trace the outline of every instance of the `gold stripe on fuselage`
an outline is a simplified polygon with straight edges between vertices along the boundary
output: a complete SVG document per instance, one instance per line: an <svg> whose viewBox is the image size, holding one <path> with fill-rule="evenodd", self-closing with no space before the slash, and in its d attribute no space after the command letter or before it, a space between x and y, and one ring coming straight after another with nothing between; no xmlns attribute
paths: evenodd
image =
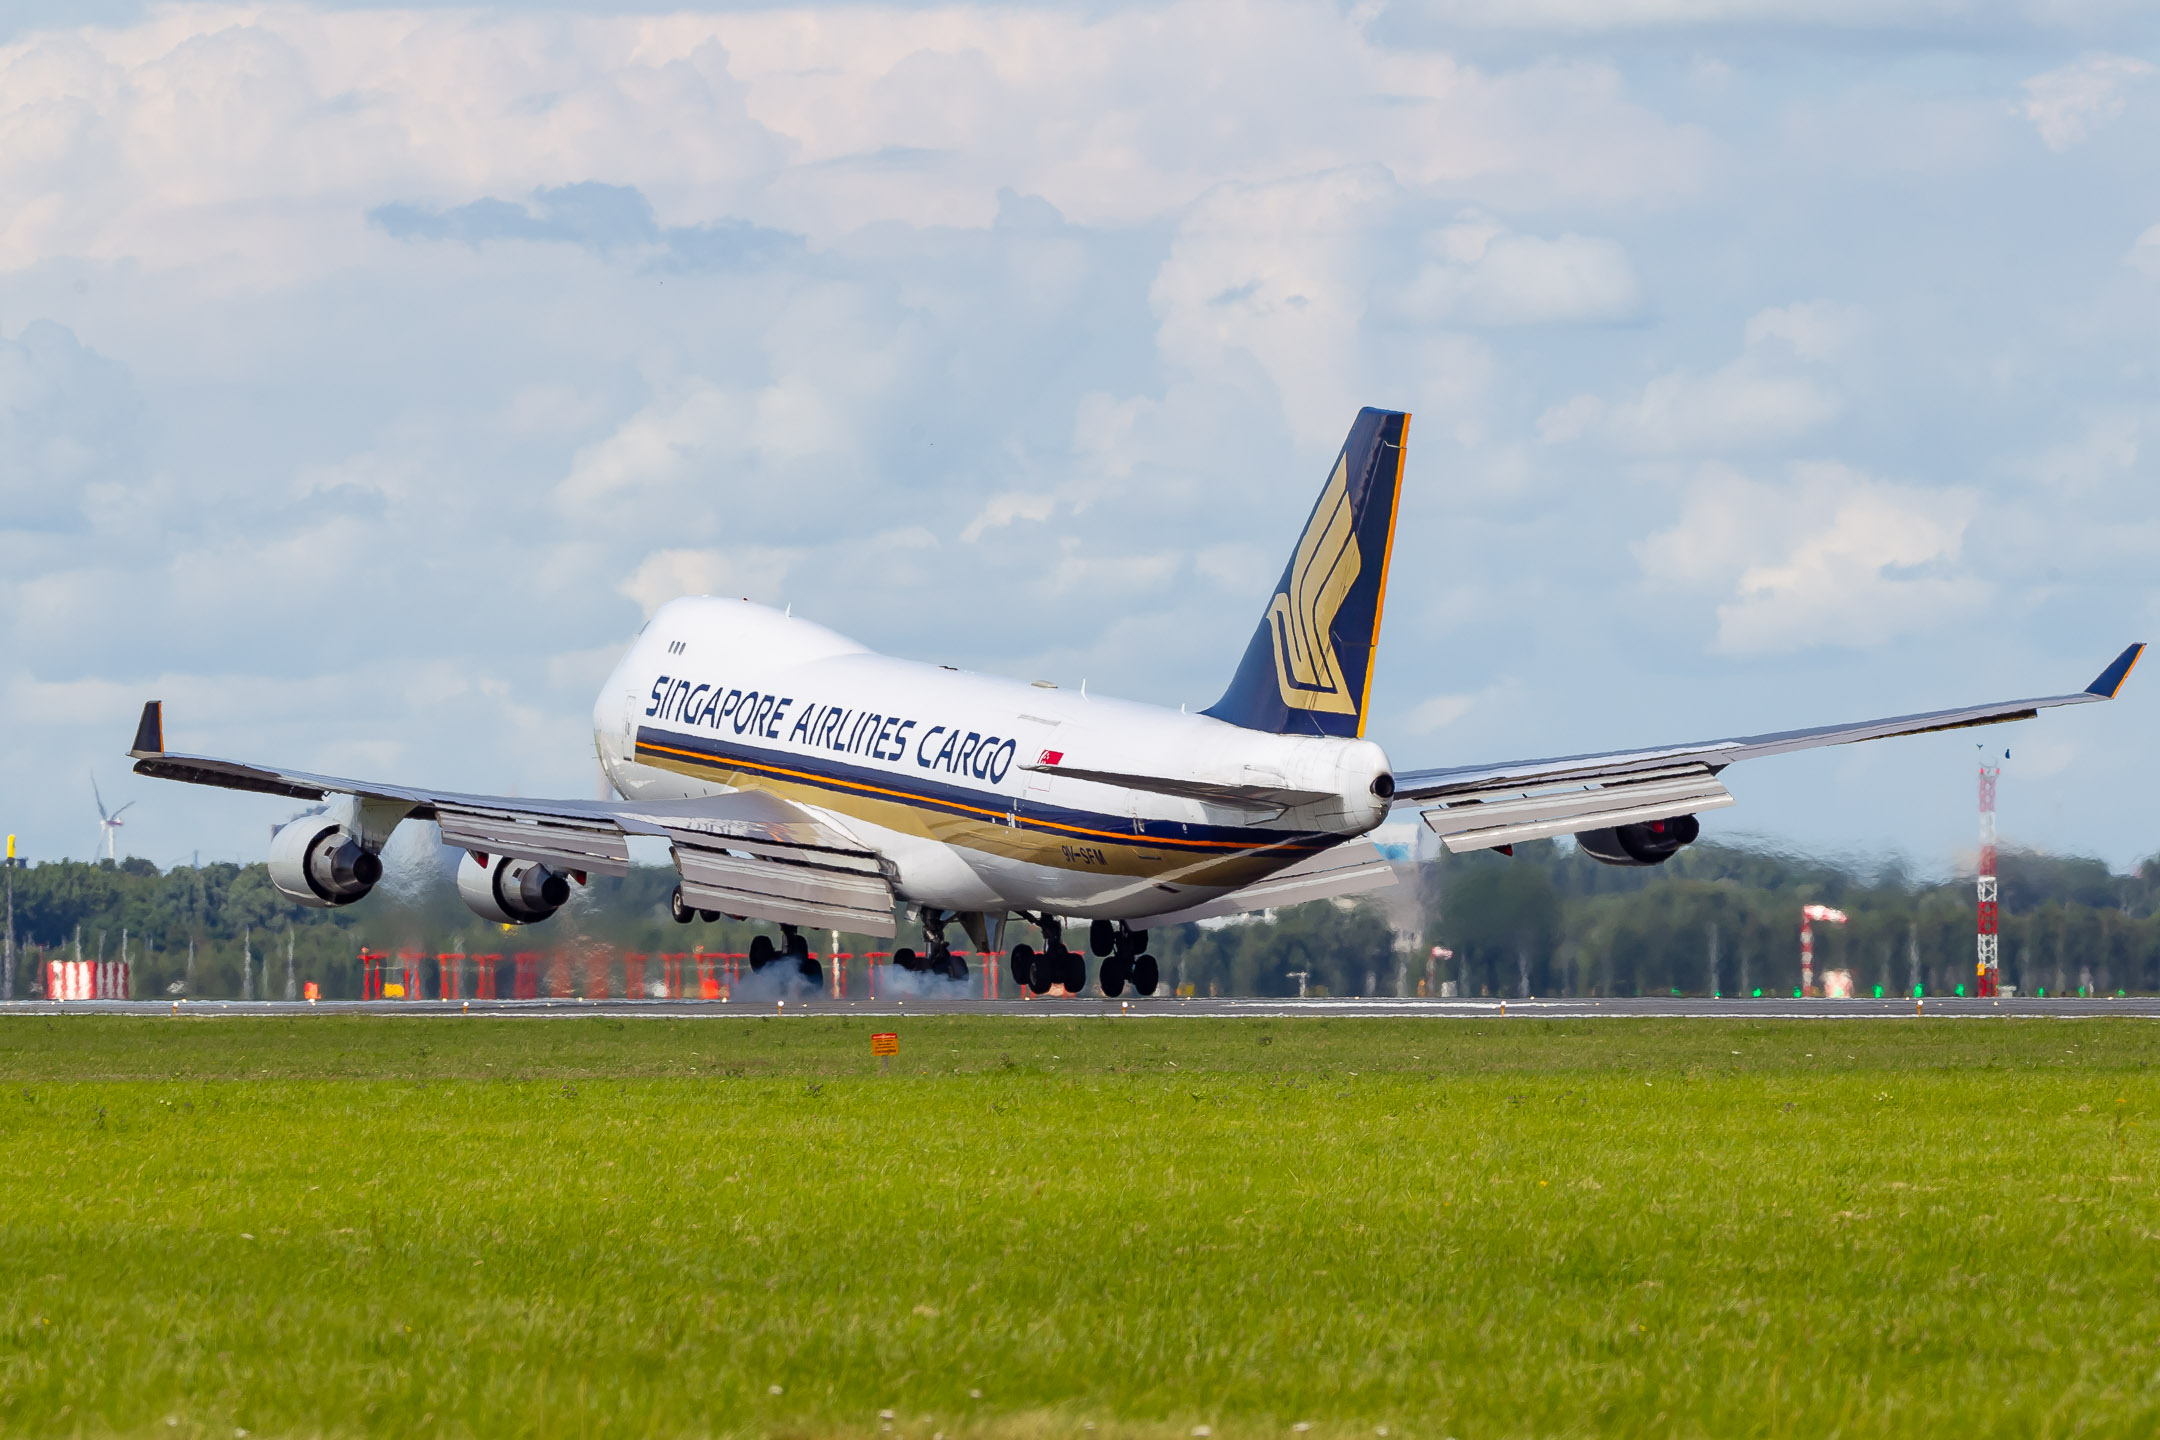
<svg viewBox="0 0 2160 1440"><path fill-rule="evenodd" d="M701 780L764 793L954 847L1051 869L1209 887L1235 888L1258 881L1326 847L1312 840L1244 844L1231 840L1197 840L1084 827L945 800L926 801L903 790L794 770L778 764L732 759L640 740L636 747L637 762Z"/></svg>

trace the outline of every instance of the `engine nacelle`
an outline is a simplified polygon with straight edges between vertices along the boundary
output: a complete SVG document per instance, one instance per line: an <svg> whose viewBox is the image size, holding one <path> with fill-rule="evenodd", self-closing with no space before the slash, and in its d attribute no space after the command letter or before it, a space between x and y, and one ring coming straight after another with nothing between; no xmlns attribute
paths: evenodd
<svg viewBox="0 0 2160 1440"><path fill-rule="evenodd" d="M483 919L503 924L532 924L548 919L569 899L569 880L540 862L505 856L489 856L468 850L457 866L457 888L464 903Z"/></svg>
<svg viewBox="0 0 2160 1440"><path fill-rule="evenodd" d="M313 908L331 908L349 904L365 897L382 877L383 867L379 855L363 847L340 823L315 814L292 821L276 832L269 847L267 870L276 889L293 901Z"/></svg>
<svg viewBox="0 0 2160 1440"><path fill-rule="evenodd" d="M1602 863L1624 866L1647 866L1665 863L1684 846L1692 843L1699 837L1700 827L1695 815L1689 814L1666 819L1576 833L1574 839L1583 851Z"/></svg>

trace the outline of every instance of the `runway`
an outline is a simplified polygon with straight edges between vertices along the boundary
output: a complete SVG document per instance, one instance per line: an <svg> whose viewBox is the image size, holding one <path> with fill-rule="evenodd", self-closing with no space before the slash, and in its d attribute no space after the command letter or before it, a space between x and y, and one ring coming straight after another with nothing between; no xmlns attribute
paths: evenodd
<svg viewBox="0 0 2160 1440"><path fill-rule="evenodd" d="M649 1019L765 1019L807 1016L889 1018L928 1014L1048 1018L1555 1020L1652 1018L1786 1020L2160 1017L2160 997L1855 999L1569 998L1548 999L1248 998L1049 998L1014 1000L917 997L842 999L814 996L781 1001L623 1000L327 1001L16 1001L0 1003L0 1017L109 1016L219 1018L361 1015L415 1019L496 1018L559 1019L596 1016Z"/></svg>

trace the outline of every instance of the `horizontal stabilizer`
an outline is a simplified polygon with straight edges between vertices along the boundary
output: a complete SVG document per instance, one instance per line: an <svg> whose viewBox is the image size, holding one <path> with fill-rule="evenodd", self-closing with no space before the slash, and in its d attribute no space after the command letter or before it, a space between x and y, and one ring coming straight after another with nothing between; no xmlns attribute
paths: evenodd
<svg viewBox="0 0 2160 1440"><path fill-rule="evenodd" d="M1537 789L1513 796L1465 800L1421 812L1423 820L1455 854L1590 830L1664 819L1734 805L1735 799L1705 764L1643 773L1591 786Z"/></svg>
<svg viewBox="0 0 2160 1440"><path fill-rule="evenodd" d="M1397 883L1395 869L1371 842L1353 842L1325 851L1256 883L1207 902L1146 919L1149 926L1173 925L1375 890Z"/></svg>

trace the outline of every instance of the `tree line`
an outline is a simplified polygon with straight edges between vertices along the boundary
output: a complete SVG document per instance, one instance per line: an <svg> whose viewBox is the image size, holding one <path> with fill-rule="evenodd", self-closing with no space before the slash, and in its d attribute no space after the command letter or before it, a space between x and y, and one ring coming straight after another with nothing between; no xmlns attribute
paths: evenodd
<svg viewBox="0 0 2160 1440"><path fill-rule="evenodd" d="M1601 866L1562 841L1520 845L1515 856L1457 855L1402 870L1419 904L1386 909L1378 898L1305 904L1239 923L1161 927L1149 939L1167 985L1204 995L1397 994L1450 985L1458 995L1790 994L1799 983L1799 907L1818 902L1846 912L1846 925L1816 927L1816 971L1849 970L1860 994L1947 994L1974 984L1974 884L1914 877L1899 864L1827 860L1734 845L1698 843L1661 868ZM327 999L361 994L361 951L418 955L432 995L437 955L578 955L742 953L759 927L731 921L678 927L666 913L673 870L639 865L625 878L594 876L556 918L538 927L502 927L479 920L458 901L447 864L408 866L359 905L326 911L293 905L271 886L264 865L177 866L167 871L133 857L120 862L51 862L7 872L13 887L14 999L40 995L48 959L129 959L136 997L278 998L312 980ZM2002 979L2025 993L2160 992L2160 856L2120 875L2098 860L2005 850L2000 861ZM841 934L839 950L856 955L920 942L905 920L898 940ZM1032 929L1015 921L1005 941L1038 943ZM817 932L812 949L829 952L833 938Z"/></svg>

